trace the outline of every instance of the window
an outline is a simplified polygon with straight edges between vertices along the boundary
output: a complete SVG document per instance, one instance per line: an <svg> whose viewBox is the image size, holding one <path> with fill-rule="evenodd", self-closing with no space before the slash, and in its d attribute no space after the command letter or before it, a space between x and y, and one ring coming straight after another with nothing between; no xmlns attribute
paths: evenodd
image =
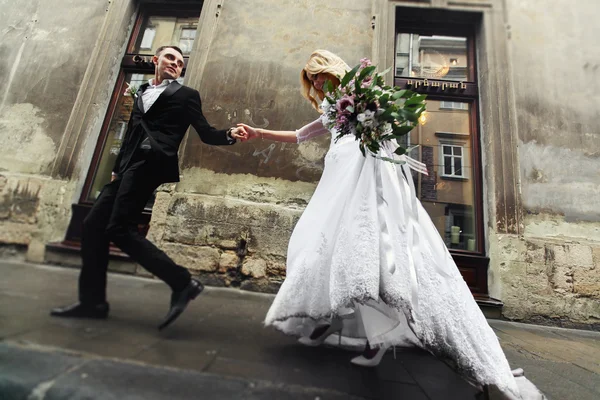
<svg viewBox="0 0 600 400"><path fill-rule="evenodd" d="M406 144L417 147L410 155L426 164L430 176L415 173L413 177L418 197L451 252L483 253L483 229L479 155L479 139L477 118L478 92L475 70L474 25L469 23L452 22L451 13L435 15L431 21L426 20L432 15L431 11L398 6L396 16L394 85L427 94L427 110L420 120L420 124L407 135Z"/></svg>
<svg viewBox="0 0 600 400"><path fill-rule="evenodd" d="M397 38L397 48L396 65L397 76L431 78L449 80L462 80L467 78L466 64L468 60L467 55L467 43L465 37L432 35L428 36L415 33L398 33ZM461 59L463 63L459 63Z"/></svg>
<svg viewBox="0 0 600 400"><path fill-rule="evenodd" d="M464 110L468 110L468 104L463 102L447 101L441 101L440 104L440 109L449 109Z"/></svg>
<svg viewBox="0 0 600 400"><path fill-rule="evenodd" d="M463 177L463 160L464 150L462 146L445 144L441 144L442 152L442 159L441 163L442 167L442 176L451 177Z"/></svg>
<svg viewBox="0 0 600 400"><path fill-rule="evenodd" d="M144 34L140 45L140 49L147 50L148 50L152 49L155 36L156 36L156 28L152 26L148 26L144 31Z"/></svg>
<svg viewBox="0 0 600 400"><path fill-rule="evenodd" d="M196 35L196 27L186 27L182 28L180 37L179 42L179 46L185 55L191 53L193 43Z"/></svg>

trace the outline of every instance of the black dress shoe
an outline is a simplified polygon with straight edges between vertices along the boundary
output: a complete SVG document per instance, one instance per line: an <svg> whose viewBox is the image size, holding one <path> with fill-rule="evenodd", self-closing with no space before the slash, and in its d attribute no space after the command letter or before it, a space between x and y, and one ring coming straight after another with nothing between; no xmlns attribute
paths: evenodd
<svg viewBox="0 0 600 400"><path fill-rule="evenodd" d="M106 302L92 305L80 302L64 307L51 309L51 316L71 318L82 318L103 319L107 318L109 310L109 304Z"/></svg>
<svg viewBox="0 0 600 400"><path fill-rule="evenodd" d="M159 331L163 329L173 322L185 309L190 301L198 296L204 289L203 285L198 281L192 278L190 282L182 291L173 292L171 298L171 305L170 309L162 323L158 327Z"/></svg>

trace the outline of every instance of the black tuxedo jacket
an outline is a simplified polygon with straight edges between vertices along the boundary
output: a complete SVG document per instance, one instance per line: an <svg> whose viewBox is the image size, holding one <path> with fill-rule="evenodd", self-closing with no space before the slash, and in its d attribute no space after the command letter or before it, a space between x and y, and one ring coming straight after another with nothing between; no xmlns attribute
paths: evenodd
<svg viewBox="0 0 600 400"><path fill-rule="evenodd" d="M150 154L147 158L148 162L159 163L158 171L160 175L155 177L160 183L173 182L179 182L179 173L178 150L181 142L190 124L194 127L203 142L213 145L229 145L235 143L234 139L229 138L226 130L219 130L209 125L202 113L200 96L197 90L182 85L173 80L167 87L150 108L144 114L143 110L142 93L148 87L148 83L141 86L138 91L125 136L113 170L118 175L130 166L133 154L139 146L142 140L147 136L151 145Z"/></svg>

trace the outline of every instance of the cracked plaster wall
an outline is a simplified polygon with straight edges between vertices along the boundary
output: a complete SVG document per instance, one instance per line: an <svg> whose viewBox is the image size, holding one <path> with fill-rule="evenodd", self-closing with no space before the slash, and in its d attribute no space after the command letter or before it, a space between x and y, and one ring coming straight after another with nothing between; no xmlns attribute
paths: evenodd
<svg viewBox="0 0 600 400"><path fill-rule="evenodd" d="M50 2L39 0L22 2L0 0L0 81L4 82L0 100L0 243L27 245L29 260L42 261L44 245L51 240L62 240L70 215L70 205L75 195L73 182L52 179L49 175L70 114L73 106L106 10L107 1L95 1L59 0Z"/></svg>
<svg viewBox="0 0 600 400"><path fill-rule="evenodd" d="M579 1L576 7L555 7L544 0L508 0L507 5L507 32L509 40L518 128L518 146L521 194L524 211L522 236L490 234L491 269L490 273L491 293L505 302L504 315L514 319L564 321L600 325L600 94L600 50L596 38L600 8L595 1Z"/></svg>
<svg viewBox="0 0 600 400"><path fill-rule="evenodd" d="M258 140L228 147L205 146L192 130L185 145L181 183L159 195L155 204L150 234L166 252L213 284L271 292L277 289L284 276L287 245L294 225L312 195L323 169L323 159L329 145L329 138L325 137L299 145L292 143L284 144ZM317 118L318 114L301 95L299 80L301 71L313 50L324 48L337 53L353 66L363 57L370 57L373 35L371 25L371 2L360 0L326 2L311 0L287 2L241 0L234 2L225 2L220 13L199 87L207 120L216 127L225 128L240 122L271 129L294 130ZM186 78L195 78L192 62Z"/></svg>

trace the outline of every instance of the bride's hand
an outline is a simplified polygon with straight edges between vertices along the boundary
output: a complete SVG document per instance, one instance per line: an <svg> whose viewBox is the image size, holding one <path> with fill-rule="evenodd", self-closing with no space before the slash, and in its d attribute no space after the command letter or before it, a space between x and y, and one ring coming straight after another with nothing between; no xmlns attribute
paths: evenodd
<svg viewBox="0 0 600 400"><path fill-rule="evenodd" d="M247 134L247 140L251 140L261 136L261 135L258 131L258 130L248 125L242 123L238 123L237 126L243 129Z"/></svg>

